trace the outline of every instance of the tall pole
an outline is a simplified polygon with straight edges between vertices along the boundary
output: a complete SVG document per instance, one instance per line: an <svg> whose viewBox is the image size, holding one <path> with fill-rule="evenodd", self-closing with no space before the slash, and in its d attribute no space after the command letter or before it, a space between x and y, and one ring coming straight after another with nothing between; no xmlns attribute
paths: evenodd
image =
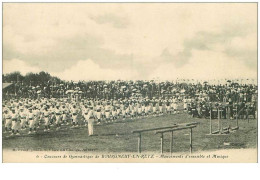
<svg viewBox="0 0 260 180"><path fill-rule="evenodd" d="M190 128L190 153L192 153L192 128Z"/></svg>
<svg viewBox="0 0 260 180"><path fill-rule="evenodd" d="M212 134L212 116L211 107L210 110L210 134Z"/></svg>
<svg viewBox="0 0 260 180"><path fill-rule="evenodd" d="M14 93L14 97L16 97L16 87L17 81L16 84L14 80L14 86L15 90L14 88L15 92Z"/></svg>
<svg viewBox="0 0 260 180"><path fill-rule="evenodd" d="M158 91L158 97L159 95L158 99L160 96L160 82L159 80L159 84L158 88L159 86Z"/></svg>
<svg viewBox="0 0 260 180"><path fill-rule="evenodd" d="M219 133L221 133L220 129L221 130L220 116L220 112L218 107L218 125Z"/></svg>
<svg viewBox="0 0 260 180"><path fill-rule="evenodd" d="M53 90L54 82L52 82L52 90L51 95L52 93L52 99L53 97Z"/></svg>
<svg viewBox="0 0 260 180"><path fill-rule="evenodd" d="M17 84L16 82L17 86L19 81L19 76L17 74ZM19 89L19 86L18 87ZM16 92L16 94L17 94L17 93Z"/></svg>
<svg viewBox="0 0 260 180"><path fill-rule="evenodd" d="M238 128L238 107L236 105L236 125Z"/></svg>
<svg viewBox="0 0 260 180"><path fill-rule="evenodd" d="M246 113L248 124L249 122L249 117L248 106L246 109Z"/></svg>
<svg viewBox="0 0 260 180"><path fill-rule="evenodd" d="M152 85L152 90L151 99L153 96L153 82Z"/></svg>

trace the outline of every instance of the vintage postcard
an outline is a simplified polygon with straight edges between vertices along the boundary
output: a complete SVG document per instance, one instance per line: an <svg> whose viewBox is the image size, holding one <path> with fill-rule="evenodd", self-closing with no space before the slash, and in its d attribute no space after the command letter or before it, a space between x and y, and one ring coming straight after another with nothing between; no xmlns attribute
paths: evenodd
<svg viewBox="0 0 260 180"><path fill-rule="evenodd" d="M181 162L185 163L202 162L226 163L233 162L243 162L250 163L257 162L258 147L257 142L258 128L257 121L258 97L257 72L257 3L3 3L3 40L2 109L2 146L4 163L17 162L167 162Z"/></svg>

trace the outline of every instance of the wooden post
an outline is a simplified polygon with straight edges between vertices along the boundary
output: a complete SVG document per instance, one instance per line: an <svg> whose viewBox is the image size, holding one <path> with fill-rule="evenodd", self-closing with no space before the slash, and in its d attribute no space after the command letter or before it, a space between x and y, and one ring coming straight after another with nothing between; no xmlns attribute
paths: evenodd
<svg viewBox="0 0 260 180"><path fill-rule="evenodd" d="M220 120L220 112L218 107L218 125L219 133L221 133L221 129Z"/></svg>
<svg viewBox="0 0 260 180"><path fill-rule="evenodd" d="M171 137L170 148L170 152L172 155L173 145L173 131L171 133Z"/></svg>
<svg viewBox="0 0 260 180"><path fill-rule="evenodd" d="M248 106L246 110L247 112L247 120L249 124L249 117L248 108Z"/></svg>
<svg viewBox="0 0 260 180"><path fill-rule="evenodd" d="M139 133L138 140L138 153L141 153L141 133Z"/></svg>
<svg viewBox="0 0 260 180"><path fill-rule="evenodd" d="M192 153L192 128L190 128L190 153Z"/></svg>
<svg viewBox="0 0 260 180"><path fill-rule="evenodd" d="M229 120L231 117L231 108L232 107L228 106L228 114Z"/></svg>
<svg viewBox="0 0 260 180"><path fill-rule="evenodd" d="M211 108L210 111L210 134L212 134L212 117Z"/></svg>
<svg viewBox="0 0 260 180"><path fill-rule="evenodd" d="M226 107L226 119L229 119L230 118L229 113L229 109L230 108Z"/></svg>
<svg viewBox="0 0 260 180"><path fill-rule="evenodd" d="M227 105L226 110L226 119L230 119L229 112L229 107Z"/></svg>
<svg viewBox="0 0 260 180"><path fill-rule="evenodd" d="M163 154L163 133L161 133L161 154Z"/></svg>
<svg viewBox="0 0 260 180"><path fill-rule="evenodd" d="M236 125L238 128L238 107L236 107Z"/></svg>
<svg viewBox="0 0 260 180"><path fill-rule="evenodd" d="M222 126L223 118L223 108L222 108L220 113L221 123L221 132L223 129L223 124Z"/></svg>

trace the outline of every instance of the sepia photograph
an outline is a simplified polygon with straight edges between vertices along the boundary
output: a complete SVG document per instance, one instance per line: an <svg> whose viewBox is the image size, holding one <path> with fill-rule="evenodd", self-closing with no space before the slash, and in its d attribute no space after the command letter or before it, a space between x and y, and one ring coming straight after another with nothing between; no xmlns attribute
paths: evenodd
<svg viewBox="0 0 260 180"><path fill-rule="evenodd" d="M258 47L257 40L258 3L2 3L2 153L3 163L18 162L36 163L55 162L73 163L78 162L122 162L131 163L140 162L147 163L151 162L212 163L256 163L258 159L258 102L257 59Z"/></svg>

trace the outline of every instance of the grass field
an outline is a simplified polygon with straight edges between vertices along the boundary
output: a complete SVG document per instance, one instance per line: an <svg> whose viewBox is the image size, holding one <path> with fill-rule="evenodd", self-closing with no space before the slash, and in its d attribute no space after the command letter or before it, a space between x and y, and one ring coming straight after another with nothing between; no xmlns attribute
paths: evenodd
<svg viewBox="0 0 260 180"><path fill-rule="evenodd" d="M88 136L87 127L81 127L77 129L72 129L67 126L63 126L58 132L52 130L48 133L43 131L43 126L39 129L37 134L33 135L26 135L27 131L22 133L21 137L7 137L7 133L3 133L3 149L14 149L49 150L60 150L67 149L80 151L84 149L85 150L99 152L137 152L137 134L132 134L132 130L168 126L179 123L195 122L195 121L200 123L197 127L193 129L193 151L200 151L226 149L253 148L257 148L257 123L256 119L250 119L249 123L245 120L239 120L239 130L228 135L222 135L218 136L214 135L207 135L209 132L209 119L203 119L193 118L184 113L171 115L166 115L158 117L150 117L143 119L139 119L131 121L110 124L96 125L94 128L94 132L95 136ZM155 135L154 132L146 132L142 134L142 152L160 152L160 135ZM175 132L174 133L174 152L189 152L189 130L184 130ZM170 133L164 135L165 152L169 152L170 140ZM217 120L213 120L213 131L217 129ZM235 127L235 120L230 120L230 123ZM224 141L230 143L230 145L224 145ZM223 120L223 123L227 123L227 120Z"/></svg>

